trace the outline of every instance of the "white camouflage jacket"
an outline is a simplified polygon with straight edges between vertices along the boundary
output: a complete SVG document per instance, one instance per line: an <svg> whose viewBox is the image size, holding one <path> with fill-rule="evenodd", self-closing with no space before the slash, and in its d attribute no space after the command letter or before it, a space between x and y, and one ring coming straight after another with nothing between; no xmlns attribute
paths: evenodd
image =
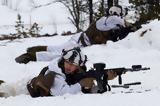
<svg viewBox="0 0 160 106"><path fill-rule="evenodd" d="M81 87L79 83L77 83L73 85L68 85L66 81L65 82L66 78L64 73L62 73L62 71L58 66L58 58L53 60L52 60L49 65L49 69L47 70L52 71L53 71L58 74L56 76L54 82L50 90L50 94L54 96L57 96L62 95L68 93L73 94L77 94L75 93L81 92Z"/></svg>
<svg viewBox="0 0 160 106"><path fill-rule="evenodd" d="M79 38L81 35L81 33L77 34L76 34L72 36L70 40L66 42L61 44L62 45L51 46L47 46L47 51L41 52L36 52L36 57L37 61L50 61L54 59L55 58L60 57L63 49L71 49L75 47L83 47L81 43L82 42L78 42ZM87 36L85 34L84 39L86 44L89 45L90 45L90 43Z"/></svg>

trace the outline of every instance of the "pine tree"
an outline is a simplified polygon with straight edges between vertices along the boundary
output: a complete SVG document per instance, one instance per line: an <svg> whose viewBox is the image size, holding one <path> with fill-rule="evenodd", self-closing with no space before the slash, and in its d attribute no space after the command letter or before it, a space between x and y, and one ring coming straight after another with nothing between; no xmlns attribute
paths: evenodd
<svg viewBox="0 0 160 106"><path fill-rule="evenodd" d="M29 35L31 35L33 37L38 37L40 29L41 29L36 22L35 22L28 31Z"/></svg>
<svg viewBox="0 0 160 106"><path fill-rule="evenodd" d="M130 0L128 1L136 6L134 8L139 11L140 15L140 19L139 22L141 23L145 23L149 21L150 20L156 19L156 18L160 19L160 1L158 0Z"/></svg>
<svg viewBox="0 0 160 106"><path fill-rule="evenodd" d="M18 38L24 38L28 37L27 34L24 29L24 24L21 20L21 15L19 14L18 13L17 18L16 25L15 26L17 33L14 35Z"/></svg>
<svg viewBox="0 0 160 106"><path fill-rule="evenodd" d="M30 27L32 28L26 29L24 27L24 22L21 21L21 16L22 15L18 14L17 17L16 25L15 26L17 33L13 35L17 38L21 38L34 37L38 37L40 29L41 29L36 22Z"/></svg>

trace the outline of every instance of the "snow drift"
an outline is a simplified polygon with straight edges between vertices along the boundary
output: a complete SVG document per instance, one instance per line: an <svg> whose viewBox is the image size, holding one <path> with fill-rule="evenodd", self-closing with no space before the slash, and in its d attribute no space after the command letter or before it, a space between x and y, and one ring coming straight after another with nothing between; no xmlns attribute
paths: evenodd
<svg viewBox="0 0 160 106"><path fill-rule="evenodd" d="M31 62L27 64L19 64L14 61L15 57L25 52L26 48L29 47L39 45L58 45L65 42L69 40L71 36L58 36L47 38L30 38L19 40L14 40L13 42L7 41L0 41L0 60L1 58L0 65L1 68L0 73L0 79L5 80L7 85L8 86L12 86L15 90L10 92L14 95L7 98L0 98L0 104L3 106L15 106L19 105L28 106L38 105L40 106L49 105L47 106L55 105L57 106L68 105L72 106L73 105L81 106L83 104L84 106L93 105L97 106L102 105L106 105L115 106L119 105L128 106L136 106L134 105L149 106L153 105L155 106L159 106L160 88L159 76L160 74L159 70L160 66L160 48L159 43L160 39L159 35L160 31L160 21L155 20L150 23L145 25L140 29L134 33L130 33L126 38L120 41L114 43L110 41L103 45L95 45L87 47L82 49L83 52L88 55L88 59L87 66L88 70L92 65L93 63L102 62L106 63L106 68L129 67L134 64L140 64L146 67L150 67L152 70L146 71L133 73L129 72L123 75L123 83L141 81L142 83L141 85L133 86L127 89L121 88L112 88L112 91L101 94L82 94L80 93L76 95L67 94L63 96L51 97L46 97L32 98L24 93L25 89L25 85L28 80L33 77L37 75L41 69L50 62ZM110 85L114 84L118 84L117 78L109 82ZM0 90L4 90L1 85Z"/></svg>

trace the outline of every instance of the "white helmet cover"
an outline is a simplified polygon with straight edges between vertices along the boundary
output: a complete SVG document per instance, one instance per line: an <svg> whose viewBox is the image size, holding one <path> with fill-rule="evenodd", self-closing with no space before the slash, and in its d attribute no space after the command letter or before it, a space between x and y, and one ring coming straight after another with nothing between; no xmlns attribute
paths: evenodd
<svg viewBox="0 0 160 106"><path fill-rule="evenodd" d="M87 56L82 53L79 47L74 48L69 50L64 50L62 51L63 55L63 58L68 61L76 65L81 66L85 65L85 64L87 60Z"/></svg>
<svg viewBox="0 0 160 106"><path fill-rule="evenodd" d="M111 15L116 14L120 16L121 16L122 12L122 9L121 8L116 6L112 6L109 10L109 14Z"/></svg>

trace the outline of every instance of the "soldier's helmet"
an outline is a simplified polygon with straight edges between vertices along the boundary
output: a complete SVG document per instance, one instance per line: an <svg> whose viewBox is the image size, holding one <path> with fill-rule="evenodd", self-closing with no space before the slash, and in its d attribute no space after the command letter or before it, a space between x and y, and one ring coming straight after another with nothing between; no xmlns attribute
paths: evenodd
<svg viewBox="0 0 160 106"><path fill-rule="evenodd" d="M75 48L67 50L63 50L62 53L62 58L63 56L64 60L69 61L69 62L74 64L78 66L82 66L85 65L85 64L87 60L87 56L82 53L79 47L75 47Z"/></svg>
<svg viewBox="0 0 160 106"><path fill-rule="evenodd" d="M120 6L112 6L109 10L109 14L111 15L115 15L122 16L122 7Z"/></svg>

